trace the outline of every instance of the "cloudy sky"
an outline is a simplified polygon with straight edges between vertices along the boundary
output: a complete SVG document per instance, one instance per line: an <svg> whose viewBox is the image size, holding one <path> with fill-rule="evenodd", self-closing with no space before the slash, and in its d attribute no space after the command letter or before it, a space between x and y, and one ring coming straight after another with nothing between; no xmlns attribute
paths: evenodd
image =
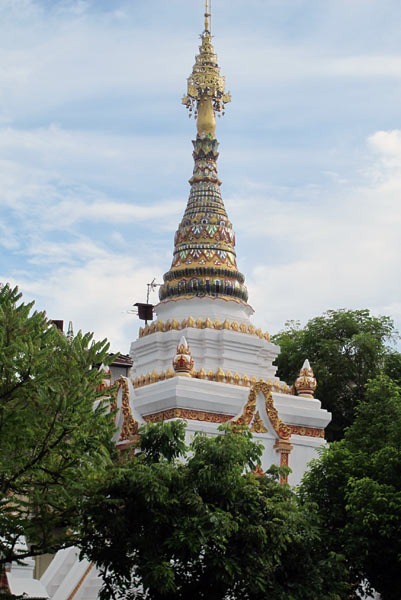
<svg viewBox="0 0 401 600"><path fill-rule="evenodd" d="M0 0L0 281L19 285L26 299L31 299L52 318L73 320L75 330L94 331L96 338L108 337L114 349L127 353L140 325L135 315L128 313L133 303L146 299L146 284L154 278L160 282L171 261L174 232L185 208L192 169L191 142L196 128L180 101L197 52L204 0ZM391 315L401 330L401 35L401 2L397 0L213 0L213 28L215 49L233 99L216 131L221 147L219 166L224 201L236 232L239 269L246 275L255 325L276 333L289 318L304 321L331 308L369 308L376 314Z"/></svg>

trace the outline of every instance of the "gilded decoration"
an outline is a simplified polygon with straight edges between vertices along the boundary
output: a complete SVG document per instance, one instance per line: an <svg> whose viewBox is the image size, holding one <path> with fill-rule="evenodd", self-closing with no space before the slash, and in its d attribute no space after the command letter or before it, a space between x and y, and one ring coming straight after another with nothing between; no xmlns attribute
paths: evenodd
<svg viewBox="0 0 401 600"><path fill-rule="evenodd" d="M170 270L164 276L164 281L159 291L160 301L169 301L179 299L197 297L219 298L243 303L247 303L248 295L243 275L237 271L235 245L235 234L227 215L220 191L221 182L218 176L217 165L219 143L215 136L215 113L224 114L224 105L230 101L230 94L225 91L225 79L220 73L209 27L209 10L206 6L205 21L205 28L201 36L201 45L191 74L188 79L187 92L183 99L183 103L189 110L189 116L194 115L197 121L197 136L193 143L194 168L192 176L189 180L190 192L186 209L182 220L175 235L173 259Z"/></svg>
<svg viewBox="0 0 401 600"><path fill-rule="evenodd" d="M262 468L260 464L258 464L254 470L253 473L254 474L261 477L266 475Z"/></svg>
<svg viewBox="0 0 401 600"><path fill-rule="evenodd" d="M243 275L237 271L235 248L235 236L224 206L220 190L221 183L217 175L218 142L215 138L202 134L193 142L194 148L193 156L195 163L193 175L189 181L191 188L188 203L183 218L175 235L175 246L171 270L164 275L164 282L159 291L160 301L187 297L199 296L214 297L246 302L248 297Z"/></svg>
<svg viewBox="0 0 401 600"><path fill-rule="evenodd" d="M298 377L295 382L295 387L299 396L309 398L313 398L317 386L317 382L312 369L308 360L305 360Z"/></svg>
<svg viewBox="0 0 401 600"><path fill-rule="evenodd" d="M215 371L209 370L207 373L203 367L198 371L193 368L189 371L192 378L202 379L222 383L236 385L243 387L253 387L258 382L254 376L250 378L245 374L241 376L238 372L225 371L220 367ZM145 375L139 376L132 380L135 389L173 377L177 374L170 368L166 371L158 374L154 371ZM278 381L273 384L275 390L283 394L291 394L290 388L284 383ZM266 381L261 379L258 383L266 383L269 387L273 386L271 380Z"/></svg>
<svg viewBox="0 0 401 600"><path fill-rule="evenodd" d="M301 426L289 425L291 429L291 435L298 435L310 437L315 437L324 438L324 429L305 427Z"/></svg>
<svg viewBox="0 0 401 600"><path fill-rule="evenodd" d="M182 335L177 348L176 354L172 362L175 373L178 376L182 376L191 377L194 366L194 362L190 351L188 343L185 337ZM154 382L158 381L158 376L155 372L156 377Z"/></svg>
<svg viewBox="0 0 401 600"><path fill-rule="evenodd" d="M201 411L179 408L173 408L164 411L144 416L145 421L154 422L176 418L181 418L191 420L204 421L214 423L221 423L233 420L233 416L223 414ZM251 398L248 397L248 401L240 418L233 421L233 424L243 425L249 427L252 433L266 433L267 431L260 416L259 411L255 412L256 408L256 395L252 394ZM320 429L290 425L285 425L277 418L280 422L279 427L280 432L290 432L288 437L284 437L277 441L277 445L280 442L287 442L291 434L312 437L317 437L324 438L324 430ZM204 379L215 380L215 374L210 371L207 375L203 368L197 374L198 379ZM272 411L270 408L269 419L274 419L274 406ZM267 386L270 390L270 384L263 382ZM286 449L286 445L279 447ZM260 382L256 385L260 386L262 382ZM245 379L249 382L249 378ZM290 450L293 447L289 446Z"/></svg>
<svg viewBox="0 0 401 600"><path fill-rule="evenodd" d="M267 430L262 420L258 411L257 411L254 417L250 431L254 433L267 433Z"/></svg>
<svg viewBox="0 0 401 600"><path fill-rule="evenodd" d="M120 377L115 383L116 387L116 395L121 387L122 391L122 403L123 425L120 436L120 441L128 440L134 437L138 433L139 425L137 421L133 417L129 403L129 392L128 381L124 377Z"/></svg>
<svg viewBox="0 0 401 600"><path fill-rule="evenodd" d="M201 45L199 48L199 53L195 58L195 63L191 74L188 79L187 88L187 94L183 96L182 103L189 109L189 117L193 113L197 121L197 126L198 134L205 134L214 135L216 123L215 118L215 112L224 114L225 105L231 101L230 93L225 91L225 78L221 75L216 56L212 43L212 38L210 28L210 16L208 4L206 0L204 32L201 35Z"/></svg>
<svg viewBox="0 0 401 600"><path fill-rule="evenodd" d="M236 321L232 322L226 320L222 323L217 319L214 321L207 317L206 319L198 318L196 322L192 317L183 319L180 323L177 319L169 320L165 323L161 320L153 321L151 325L147 325L143 328L139 328L139 337L145 337L152 334L160 332L164 332L172 330L182 330L190 327L203 329L207 328L211 329L222 330L226 329L249 335L255 335L261 339L265 339L266 341L270 341L270 334L267 332L263 332L260 328L256 330L253 325L248 325L245 323L238 324Z"/></svg>
<svg viewBox="0 0 401 600"><path fill-rule="evenodd" d="M178 418L190 420L201 421L213 423L223 423L231 420L234 416L216 413L193 410L181 408L174 408L166 410L157 413L146 415L143 417L145 421L153 423L166 420Z"/></svg>
<svg viewBox="0 0 401 600"><path fill-rule="evenodd" d="M272 385L263 381L259 381L253 385L249 393L247 402L245 406L242 415L238 418L233 423L244 426L249 427L255 415L257 397L260 391L265 396L265 408L270 421L279 438L284 439L288 439L291 435L291 430L289 426L284 424L279 418L277 411L274 406L271 390Z"/></svg>
<svg viewBox="0 0 401 600"><path fill-rule="evenodd" d="M280 455L280 466L289 467L289 456L294 447L290 443L289 439L278 439L275 444L274 447ZM288 483L288 475L280 475L280 484Z"/></svg>

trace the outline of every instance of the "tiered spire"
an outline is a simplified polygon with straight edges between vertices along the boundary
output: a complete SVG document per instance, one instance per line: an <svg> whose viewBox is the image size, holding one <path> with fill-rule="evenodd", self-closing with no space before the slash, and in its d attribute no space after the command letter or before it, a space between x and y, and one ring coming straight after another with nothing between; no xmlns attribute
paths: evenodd
<svg viewBox="0 0 401 600"><path fill-rule="evenodd" d="M244 281L244 276L237 271L235 248L235 237L222 200L220 189L221 184L217 172L218 142L215 136L215 113L224 113L225 104L231 101L230 94L225 92L225 78L220 75L220 70L211 40L209 3L205 1L205 28L201 36L200 52L196 57L192 73L188 79L187 95L183 97L183 103L195 117L197 121L197 138L193 142L194 148L193 157L195 162L193 175L189 181L191 188L186 210L175 236L175 246L171 270L164 275L164 283L160 289L160 301L198 296L220 297L246 303L248 296Z"/></svg>

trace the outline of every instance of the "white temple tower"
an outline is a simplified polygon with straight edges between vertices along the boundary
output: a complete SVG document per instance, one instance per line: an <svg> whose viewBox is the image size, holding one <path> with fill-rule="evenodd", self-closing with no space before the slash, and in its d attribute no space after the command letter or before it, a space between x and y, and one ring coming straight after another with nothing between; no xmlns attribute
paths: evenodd
<svg viewBox="0 0 401 600"><path fill-rule="evenodd" d="M276 368L273 364L280 348L271 342L269 334L255 327L249 320L254 311L249 304L244 275L238 271L235 250L235 235L222 199L217 169L218 142L215 136L216 121L215 114L223 112L225 104L232 99L225 89L225 79L221 76L213 46L209 23L210 14L206 8L204 30L201 36L201 44L183 101L197 121L197 135L193 143L194 172L191 178L189 198L182 220L175 235L172 264L160 289L160 302L155 308L157 319L140 331L139 339L132 343L130 353L135 365L131 372L135 390L134 405L145 421L152 422L180 418L187 419L189 433L200 430L215 434L221 422L242 420L264 444L263 469L274 463L289 464L293 471L289 483L298 483L309 460L315 456L315 449L324 443L324 429L330 420L330 415L311 394L295 396L287 385L275 378ZM183 377L173 369L172 362L182 335L190 350L193 367Z"/></svg>

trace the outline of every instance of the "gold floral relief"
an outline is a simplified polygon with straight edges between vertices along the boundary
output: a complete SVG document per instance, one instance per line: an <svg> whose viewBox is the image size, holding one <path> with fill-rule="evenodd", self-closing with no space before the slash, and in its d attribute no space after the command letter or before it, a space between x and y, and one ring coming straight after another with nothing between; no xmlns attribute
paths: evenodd
<svg viewBox="0 0 401 600"><path fill-rule="evenodd" d="M288 439L291 435L291 431L290 427L286 425L279 419L277 411L274 406L271 391L271 386L264 382L257 382L252 387L249 393L247 402L244 408L242 415L233 422L236 424L249 427L255 414L257 397L260 392L264 395L266 412L273 427L279 437L283 439ZM259 413L257 413L262 426L264 427L263 422L261 421Z"/></svg>
<svg viewBox="0 0 401 600"><path fill-rule="evenodd" d="M260 416L259 412L258 410L255 414L250 430L251 432L256 433L267 433L267 430Z"/></svg>
<svg viewBox="0 0 401 600"><path fill-rule="evenodd" d="M120 388L122 389L122 403L123 425L120 436L120 441L128 440L135 436L138 432L139 425L132 415L131 409L129 403L129 391L128 382L125 378L121 377L115 382L117 389L117 393Z"/></svg>
<svg viewBox="0 0 401 600"><path fill-rule="evenodd" d="M165 332L172 330L181 330L190 327L195 327L201 329L212 329L219 330L226 329L249 335L255 335L261 339L265 339L266 341L270 341L270 336L268 332L263 333L261 329L256 329L251 323L248 327L244 322L239 325L237 321L231 322L226 319L222 324L218 319L213 320L210 318L203 319L200 317L195 321L191 316L187 319L183 319L181 323L174 318L170 323L169 319L166 323L158 320L153 322L150 326L146 324L145 328L140 327L139 334L140 338L156 333Z"/></svg>
<svg viewBox="0 0 401 600"><path fill-rule="evenodd" d="M233 417L232 415L227 415L223 414L180 408L173 408L144 416L145 421L153 423L166 420L179 418L188 420L192 420L216 423L222 423L230 421Z"/></svg>

